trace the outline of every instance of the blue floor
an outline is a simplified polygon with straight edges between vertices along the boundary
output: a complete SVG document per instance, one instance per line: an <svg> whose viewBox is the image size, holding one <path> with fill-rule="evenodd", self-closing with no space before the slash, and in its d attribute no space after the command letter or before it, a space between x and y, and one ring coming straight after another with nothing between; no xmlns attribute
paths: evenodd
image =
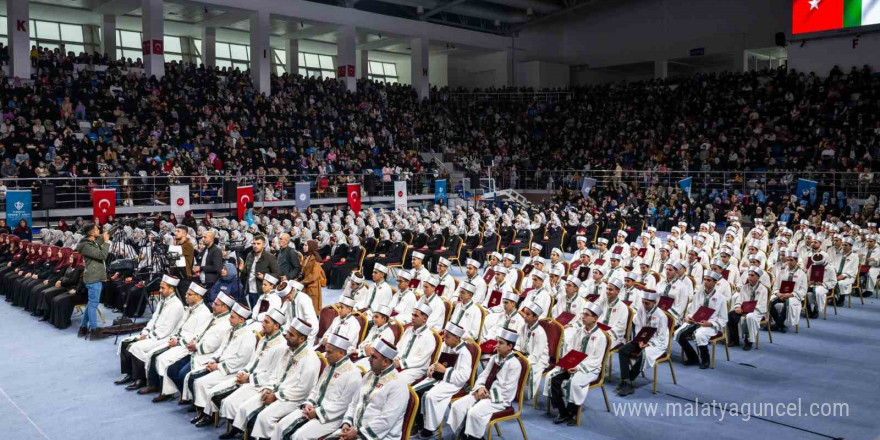
<svg viewBox="0 0 880 440"><path fill-rule="evenodd" d="M636 393L623 399L612 394L618 378L610 377L607 388L613 412L619 403L659 403L655 416L606 413L600 389L590 391L580 427L554 426L541 410L526 409L524 417L527 433L534 440L548 434L560 439L608 439L707 438L717 439L772 438L820 439L825 438L871 439L880 437L877 397L880 390L880 345L875 328L880 319L880 302L871 297L864 306L855 303L852 309L841 308L839 315L813 321L809 330L802 319L801 333L775 334L771 345L763 332L760 350L745 352L738 348L731 349L731 362L725 361L723 347L718 352L717 369L703 371L676 363L675 369L679 385L673 385L667 365L659 366L659 393L653 396L649 379L638 379ZM5 439L158 439L211 439L222 433L223 429L197 429L188 423L190 415L174 402L152 404L149 397L125 391L111 382L120 377L113 339L89 342L76 338L77 315L73 327L62 331L34 319L20 309L0 301L0 419L0 431ZM701 405L699 414L675 415L665 413L667 404L685 404L694 400L716 404L800 403L803 415L763 415L746 420L742 416ZM813 403L847 403L847 416L811 417L807 412ZM521 435L515 421L502 424L503 438L520 439ZM338 298L339 291L326 293L325 304ZM615 358L614 372L619 371Z"/></svg>

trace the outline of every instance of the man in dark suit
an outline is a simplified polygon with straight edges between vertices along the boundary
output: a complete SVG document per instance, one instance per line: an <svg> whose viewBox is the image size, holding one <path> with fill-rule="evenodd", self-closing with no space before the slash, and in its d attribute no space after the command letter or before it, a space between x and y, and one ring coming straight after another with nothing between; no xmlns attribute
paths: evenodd
<svg viewBox="0 0 880 440"><path fill-rule="evenodd" d="M251 306L255 304L261 292L263 278L265 274L271 274L276 277L281 277L281 272L276 259L266 248L266 237L262 235L256 235L253 241L253 250L247 257L246 261L239 260L238 270L241 275L240 278L243 284L243 290L247 295L248 301Z"/></svg>
<svg viewBox="0 0 880 440"><path fill-rule="evenodd" d="M219 278L223 263L222 251L215 245L215 231L211 230L206 232L202 239L204 247L199 260L199 264L194 267L193 271L200 279L201 284L208 290L214 285Z"/></svg>
<svg viewBox="0 0 880 440"><path fill-rule="evenodd" d="M291 238L288 233L284 233L279 236L279 252L277 260L281 275L285 277L289 280L297 280L301 278L302 272L300 257L299 253L292 247L290 245Z"/></svg>

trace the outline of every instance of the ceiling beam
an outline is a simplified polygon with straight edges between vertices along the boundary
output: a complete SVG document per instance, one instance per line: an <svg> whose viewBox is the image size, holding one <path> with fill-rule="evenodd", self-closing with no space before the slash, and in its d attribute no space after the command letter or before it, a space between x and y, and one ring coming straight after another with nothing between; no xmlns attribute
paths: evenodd
<svg viewBox="0 0 880 440"><path fill-rule="evenodd" d="M522 30L525 28L546 20L561 17L567 15L574 11L593 4L598 3L599 0L579 0L581 1L574 0L573 4L563 9L561 9L553 13L542 16L529 21L513 28L509 33L513 34Z"/></svg>
<svg viewBox="0 0 880 440"><path fill-rule="evenodd" d="M281 37L285 39L308 39L334 32L340 27L334 24L316 24L306 28L301 28L293 32L289 32ZM297 26L301 26L299 22L296 22Z"/></svg>
<svg viewBox="0 0 880 440"><path fill-rule="evenodd" d="M93 9L97 14L106 15L123 15L131 12L141 7L141 3L140 0L110 0L102 3Z"/></svg>
<svg viewBox="0 0 880 440"><path fill-rule="evenodd" d="M419 19L426 20L432 16L444 11L450 8L465 2L468 0L452 0L440 5L429 11L421 15Z"/></svg>
<svg viewBox="0 0 880 440"><path fill-rule="evenodd" d="M356 45L358 50L377 50L400 44L406 43L408 41L403 38L390 37L386 37L381 39L370 42L360 44Z"/></svg>
<svg viewBox="0 0 880 440"><path fill-rule="evenodd" d="M250 13L242 11L228 11L221 15L209 18L198 23L199 26L204 27L227 27L250 18Z"/></svg>

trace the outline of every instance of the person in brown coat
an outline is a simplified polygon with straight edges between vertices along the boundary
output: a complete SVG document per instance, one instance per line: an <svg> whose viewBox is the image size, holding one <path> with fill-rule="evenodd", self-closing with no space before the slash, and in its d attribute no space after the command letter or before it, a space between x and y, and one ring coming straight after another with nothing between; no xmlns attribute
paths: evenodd
<svg viewBox="0 0 880 440"><path fill-rule="evenodd" d="M312 300L316 313L320 313L322 305L322 287L326 286L326 278L321 263L322 260L319 253L317 240L308 240L304 246L303 251L304 258L302 283L305 287L304 291Z"/></svg>

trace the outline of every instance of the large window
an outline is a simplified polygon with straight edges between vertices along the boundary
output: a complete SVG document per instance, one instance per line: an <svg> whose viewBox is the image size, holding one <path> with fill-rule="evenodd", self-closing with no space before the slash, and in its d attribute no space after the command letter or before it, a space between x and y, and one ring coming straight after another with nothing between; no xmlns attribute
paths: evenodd
<svg viewBox="0 0 880 440"><path fill-rule="evenodd" d="M79 25L38 20L30 20L29 26L30 40L31 45L52 50L60 48L63 43L65 50L77 54L87 51L84 43L83 26ZM6 35L7 27L7 16L0 16L0 40L5 46L9 43Z"/></svg>
<svg viewBox="0 0 880 440"><path fill-rule="evenodd" d="M396 68L396 64L376 61L369 61L369 79L371 80L383 82L394 83L398 82L398 76Z"/></svg>
<svg viewBox="0 0 880 440"><path fill-rule="evenodd" d="M121 30L117 30L117 59L125 58L133 61L142 58L142 45L143 37L141 32ZM166 62L172 61L183 62L183 55L181 37L165 35L163 39L164 41L164 57Z"/></svg>
<svg viewBox="0 0 880 440"><path fill-rule="evenodd" d="M299 74L305 77L311 77L313 76L329 78L336 78L336 73L333 58L327 55L300 52L298 56Z"/></svg>

